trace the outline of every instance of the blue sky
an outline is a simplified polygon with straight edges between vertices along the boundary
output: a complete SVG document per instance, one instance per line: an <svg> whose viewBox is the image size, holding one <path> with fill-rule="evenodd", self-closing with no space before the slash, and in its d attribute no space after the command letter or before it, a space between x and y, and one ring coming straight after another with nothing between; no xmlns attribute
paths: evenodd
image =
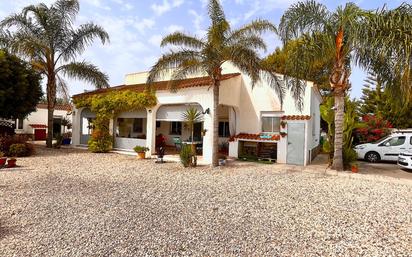
<svg viewBox="0 0 412 257"><path fill-rule="evenodd" d="M80 0L80 13L77 20L78 24L91 21L104 27L110 35L111 44L103 45L97 43L88 49L79 59L85 59L94 63L110 76L110 85L119 85L123 83L125 74L135 72L149 70L163 51L159 45L162 37L174 31L179 30L194 33L202 36L209 23L205 6L208 0ZM223 7L232 26L236 27L257 18L264 18L278 24L281 16L288 6L298 1L292 0L222 0ZM20 11L24 6L41 2L51 4L55 0L0 0L0 20L12 13ZM390 8L398 6L402 1L398 0L384 1L374 0L357 0L356 3L364 9L375 9L381 7L386 3ZM364 77L364 72L357 68L353 68L351 79L353 87L351 94L354 98L360 96ZM70 81L70 90L71 94L79 93L86 89L92 89L92 87L80 81ZM275 35L266 35L265 39L269 47L268 54L281 44L279 40ZM321 0L331 10L335 9L338 5L345 4L347 1Z"/></svg>

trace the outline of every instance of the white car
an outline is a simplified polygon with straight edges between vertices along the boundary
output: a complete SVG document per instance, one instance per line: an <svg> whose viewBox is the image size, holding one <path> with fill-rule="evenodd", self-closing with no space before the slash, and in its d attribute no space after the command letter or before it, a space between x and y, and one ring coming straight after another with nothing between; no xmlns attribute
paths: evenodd
<svg viewBox="0 0 412 257"><path fill-rule="evenodd" d="M358 145L354 148L358 155L358 159L363 159L370 162L387 161L398 161L399 154L408 151L412 151L412 131L401 132L403 131L398 131L375 142L371 143L362 144Z"/></svg>
<svg viewBox="0 0 412 257"><path fill-rule="evenodd" d="M412 151L408 151L408 152L401 153L398 158L398 165L403 168L407 169L411 169L412 171Z"/></svg>

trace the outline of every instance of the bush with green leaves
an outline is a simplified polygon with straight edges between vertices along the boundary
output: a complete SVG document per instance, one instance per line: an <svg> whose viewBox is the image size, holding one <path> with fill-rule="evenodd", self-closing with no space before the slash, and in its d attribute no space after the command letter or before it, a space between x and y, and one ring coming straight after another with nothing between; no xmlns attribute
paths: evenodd
<svg viewBox="0 0 412 257"><path fill-rule="evenodd" d="M7 156L13 156L13 153L10 152L11 146L17 144L26 146L25 147L25 152L22 156L29 156L35 153L33 144L27 143L27 137L25 136L19 135L15 135L13 136L6 136L0 137L0 151L4 153Z"/></svg>
<svg viewBox="0 0 412 257"><path fill-rule="evenodd" d="M112 150L113 142L113 138L108 132L108 131L103 130L95 129L92 134L91 137L88 142L88 148L91 152L96 153L106 153Z"/></svg>
<svg viewBox="0 0 412 257"><path fill-rule="evenodd" d="M9 153L10 156L17 157L27 156L28 154L28 150L26 146L26 144L22 144L18 143L20 144L13 144L10 146Z"/></svg>
<svg viewBox="0 0 412 257"><path fill-rule="evenodd" d="M180 160L184 167L188 167L192 165L192 157L193 155L192 150L190 145L184 144L183 143L180 153Z"/></svg>
<svg viewBox="0 0 412 257"><path fill-rule="evenodd" d="M136 146L133 148L136 153L141 153L149 151L149 148L147 147L140 146Z"/></svg>

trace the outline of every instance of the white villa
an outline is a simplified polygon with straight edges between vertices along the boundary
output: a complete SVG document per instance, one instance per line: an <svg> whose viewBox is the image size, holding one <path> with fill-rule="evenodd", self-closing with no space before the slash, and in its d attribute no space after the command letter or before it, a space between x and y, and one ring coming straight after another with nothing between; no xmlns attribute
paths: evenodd
<svg viewBox="0 0 412 257"><path fill-rule="evenodd" d="M47 104L39 103L36 107L36 111L29 114L26 118L22 119L17 119L13 121L14 125L14 132L19 135L25 135L34 140L46 140L47 134L48 113ZM55 135L59 135L65 132L65 128L62 125L62 120L65 119L72 120L71 111L72 107L68 104L66 105L56 104L54 113L53 122L53 130Z"/></svg>
<svg viewBox="0 0 412 257"><path fill-rule="evenodd" d="M275 160L279 163L302 165L308 164L318 152L320 137L320 113L319 108L322 98L316 86L311 82L307 82L307 87L304 94L304 103L302 111L297 110L294 99L288 91L282 107L274 90L263 81L252 87L250 78L229 63L225 63L222 68L223 76L220 89L220 98L218 111L219 121L219 151L232 157L253 156L263 159ZM203 112L203 121L195 126L194 140L198 142L201 147L203 163L212 163L212 140L213 128L212 124L213 94L208 77L198 76L180 81L177 93L170 92L167 87L168 78L156 83L156 95L158 102L156 106L145 110L123 113L111 120L110 131L114 138L114 149L131 151L135 145L147 146L150 150L148 155L155 155L156 136L162 134L166 139L167 145L174 146L176 142L182 142L189 141L190 135L189 131L185 128L182 114L189 106L194 107ZM96 115L86 108L73 110L73 133L72 137L73 145L86 145L92 130L90 124ZM93 95L116 90L130 90L143 91L146 85L147 72L126 75L125 85L87 92L72 97Z"/></svg>

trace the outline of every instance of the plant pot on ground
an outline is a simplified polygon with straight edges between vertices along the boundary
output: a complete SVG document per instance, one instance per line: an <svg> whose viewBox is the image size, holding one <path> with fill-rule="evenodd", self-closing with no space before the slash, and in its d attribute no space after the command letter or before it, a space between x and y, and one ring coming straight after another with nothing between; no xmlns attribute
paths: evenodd
<svg viewBox="0 0 412 257"><path fill-rule="evenodd" d="M4 157L4 153L2 152L0 152L0 168L4 166L6 164L7 158L8 157Z"/></svg>
<svg viewBox="0 0 412 257"><path fill-rule="evenodd" d="M146 153L149 149L150 148L140 146L136 146L135 148L134 146L134 150L137 154L138 159L145 159L146 157Z"/></svg>
<svg viewBox="0 0 412 257"><path fill-rule="evenodd" d="M352 173L358 173L358 164L354 163L355 164L351 164L351 169Z"/></svg>
<svg viewBox="0 0 412 257"><path fill-rule="evenodd" d="M11 158L9 159L8 159L7 163L7 167L10 168L16 167L16 163L17 159L15 158Z"/></svg>

